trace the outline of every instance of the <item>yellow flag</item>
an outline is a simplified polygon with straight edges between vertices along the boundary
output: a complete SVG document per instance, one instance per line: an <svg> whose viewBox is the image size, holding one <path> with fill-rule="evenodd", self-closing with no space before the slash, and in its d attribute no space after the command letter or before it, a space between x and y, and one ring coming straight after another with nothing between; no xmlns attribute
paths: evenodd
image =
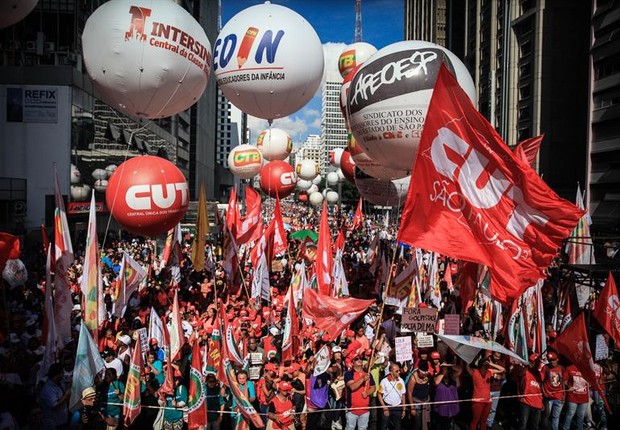
<svg viewBox="0 0 620 430"><path fill-rule="evenodd" d="M192 249L192 257L191 255L194 270L198 272L203 270L205 265L205 254L204 250L205 244L205 236L210 233L210 228L207 210L206 194L204 187L204 183L201 184L198 206L197 213L196 226L193 246Z"/></svg>

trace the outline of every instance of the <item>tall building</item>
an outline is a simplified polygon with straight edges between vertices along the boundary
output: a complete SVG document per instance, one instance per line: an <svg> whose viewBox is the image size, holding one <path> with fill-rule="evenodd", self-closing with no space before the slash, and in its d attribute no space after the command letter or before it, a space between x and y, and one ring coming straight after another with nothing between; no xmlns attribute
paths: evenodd
<svg viewBox="0 0 620 430"><path fill-rule="evenodd" d="M538 171L552 188L563 197L574 201L577 183L584 184L587 153L588 59L590 31L589 20L583 18L590 14L590 2L586 0L522 0L518 1L498 0L467 0L465 14L465 62L475 82L478 95L478 109L496 128L509 145L515 145L522 140L544 134L544 138L537 163Z"/></svg>
<svg viewBox="0 0 620 430"><path fill-rule="evenodd" d="M405 40L418 40L430 42L443 46L450 50L461 59L464 51L464 20L465 2L461 0L405 0Z"/></svg>
<svg viewBox="0 0 620 430"><path fill-rule="evenodd" d="M321 137L318 135L307 135L305 142L302 143L299 149L295 152L294 161L295 166L303 160L310 159L320 164L324 158L324 152L325 154L324 146L322 143Z"/></svg>
<svg viewBox="0 0 620 430"><path fill-rule="evenodd" d="M321 172L324 173L329 165L329 152L336 148L347 148L347 134L344 119L340 107L340 90L343 80L338 72L325 72L322 94L321 139L324 151L320 163Z"/></svg>
<svg viewBox="0 0 620 430"><path fill-rule="evenodd" d="M20 233L37 228L42 224L50 225L53 208L53 185L54 165L58 171L62 192L72 202L89 198L88 187L97 189L96 198L99 203L104 201L104 183L95 183L102 173L95 170L121 164L127 157L143 154L158 155L167 158L177 165L188 180L191 198L195 199L201 182L205 182L209 199L214 197L215 159L214 139L215 123L215 84L212 77L201 99L188 110L172 117L150 121L126 115L113 109L97 97L83 65L81 36L87 19L104 1L83 2L71 0L61 2L42 0L24 20L0 31L0 229ZM216 5L207 0L182 1L182 5L198 19L211 42L216 41ZM69 219L78 224L86 216L73 206L68 205ZM29 93L46 98L28 106L20 104ZM81 176L71 174L72 163Z"/></svg>

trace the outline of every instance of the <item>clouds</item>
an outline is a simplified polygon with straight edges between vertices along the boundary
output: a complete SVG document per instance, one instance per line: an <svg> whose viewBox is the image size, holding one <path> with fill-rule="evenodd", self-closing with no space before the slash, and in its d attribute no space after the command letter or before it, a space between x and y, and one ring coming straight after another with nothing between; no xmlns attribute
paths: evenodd
<svg viewBox="0 0 620 430"><path fill-rule="evenodd" d="M316 93L306 106L299 111L284 118L273 120L273 127L282 129L288 133L292 138L294 143L302 143L306 138L308 134L321 134L321 96L325 76L340 76L338 69L338 59L347 44L330 42L323 44L324 60L324 77L320 86ZM268 124L267 120L257 118L248 116L248 126L250 130L250 144L255 144L258 136L260 132L268 128Z"/></svg>

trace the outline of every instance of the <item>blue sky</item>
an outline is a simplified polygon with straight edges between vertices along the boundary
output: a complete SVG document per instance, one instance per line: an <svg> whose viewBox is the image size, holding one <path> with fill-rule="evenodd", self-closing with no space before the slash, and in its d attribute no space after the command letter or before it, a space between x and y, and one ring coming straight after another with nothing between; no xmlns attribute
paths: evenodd
<svg viewBox="0 0 620 430"><path fill-rule="evenodd" d="M326 60L326 66L337 70L337 60L344 47L353 42L355 21L355 0L272 0L271 3L288 7L303 16L314 28L323 44ZM363 40L379 49L396 42L403 40L403 32L404 0L363 0L362 5ZM302 142L308 134L320 134L320 116L321 104L319 95L316 96L300 111L286 118L274 121L273 126L287 131L296 143ZM229 19L244 9L265 2L257 0L222 0L222 24L226 25ZM266 120L250 119L249 123L254 139L267 125Z"/></svg>

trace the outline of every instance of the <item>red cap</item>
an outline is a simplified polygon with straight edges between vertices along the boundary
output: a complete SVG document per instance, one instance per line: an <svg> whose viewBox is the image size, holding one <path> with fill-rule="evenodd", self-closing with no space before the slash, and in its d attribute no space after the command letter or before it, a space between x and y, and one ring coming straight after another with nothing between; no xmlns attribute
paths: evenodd
<svg viewBox="0 0 620 430"><path fill-rule="evenodd" d="M295 362L290 364L289 369L291 371L296 371L301 370L301 366L297 363Z"/></svg>
<svg viewBox="0 0 620 430"><path fill-rule="evenodd" d="M158 340L155 338L151 338L149 342L150 345L156 345L158 344Z"/></svg>
<svg viewBox="0 0 620 430"><path fill-rule="evenodd" d="M539 359L539 355L536 353L532 353L529 357L529 361L534 362L538 360Z"/></svg>
<svg viewBox="0 0 620 430"><path fill-rule="evenodd" d="M270 362L270 363L265 364L264 369L268 371L278 372L278 367L273 363Z"/></svg>
<svg viewBox="0 0 620 430"><path fill-rule="evenodd" d="M353 330L349 329L347 329L345 333L345 336L350 337L354 336L355 334Z"/></svg>
<svg viewBox="0 0 620 430"><path fill-rule="evenodd" d="M430 356L431 356L431 359L440 359L441 357L440 358L440 353L437 351L433 351Z"/></svg>
<svg viewBox="0 0 620 430"><path fill-rule="evenodd" d="M558 358L557 354L555 352L551 351L550 350L547 354L547 359L550 361L557 360Z"/></svg>
<svg viewBox="0 0 620 430"><path fill-rule="evenodd" d="M292 387L290 383L286 381L282 381L278 383L278 389L282 391L286 391L287 392L292 390Z"/></svg>

